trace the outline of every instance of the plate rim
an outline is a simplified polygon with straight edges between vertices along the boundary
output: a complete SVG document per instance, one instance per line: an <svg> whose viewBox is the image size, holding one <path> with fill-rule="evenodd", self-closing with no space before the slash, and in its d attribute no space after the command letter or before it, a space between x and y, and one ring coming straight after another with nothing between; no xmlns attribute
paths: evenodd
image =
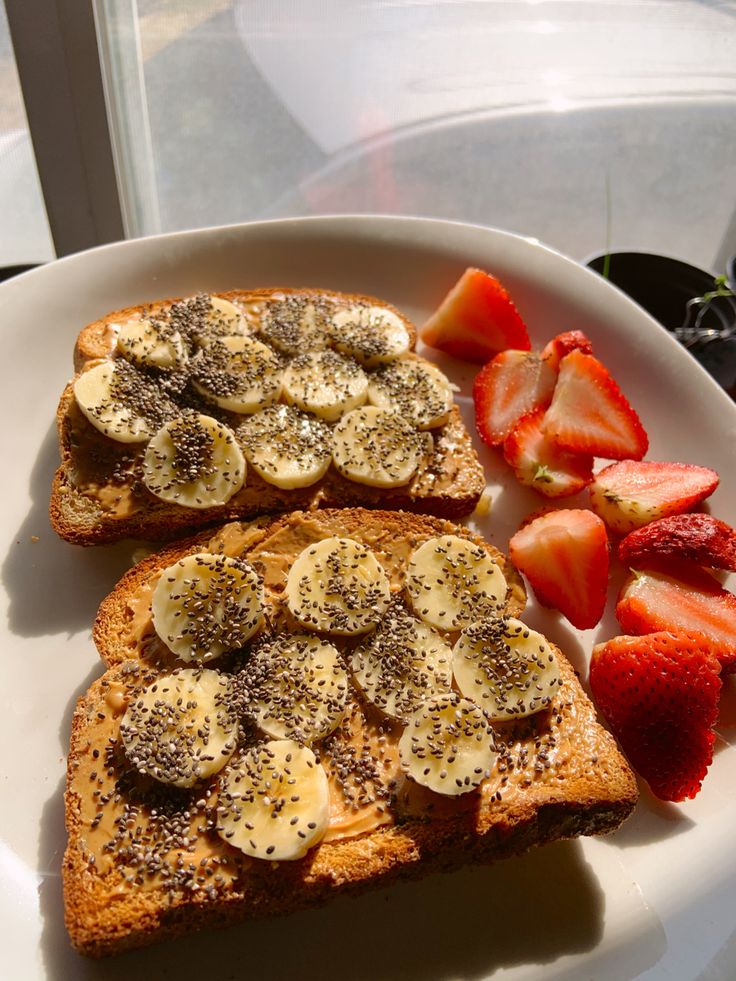
<svg viewBox="0 0 736 981"><path fill-rule="evenodd" d="M324 215L299 218L286 218L213 226L202 229L190 229L153 236L111 243L61 258L0 285L0 301L13 288L31 289L49 269L57 269L70 262L83 262L91 255L158 245L164 240L175 238L180 241L215 238L221 235L256 234L260 229L278 227L287 231L293 228L310 227L318 228L326 224L342 226L349 232L351 225L358 223L375 227L388 224L396 228L454 228L467 235L480 233L503 243L515 243L524 250L530 246L554 258L555 262L562 260L573 276L578 277L601 296L601 305L606 307L605 318L635 317L640 324L652 325L659 331L667 333L656 321L619 290L569 257L536 239L483 225L462 222L404 216L358 215ZM710 388L720 394L736 421L736 406L704 370L680 346L674 338L668 337L674 349L680 351L690 370L694 366L701 371L701 383L707 379ZM420 243L411 239L407 244L411 247ZM445 251L440 244L437 251Z"/></svg>

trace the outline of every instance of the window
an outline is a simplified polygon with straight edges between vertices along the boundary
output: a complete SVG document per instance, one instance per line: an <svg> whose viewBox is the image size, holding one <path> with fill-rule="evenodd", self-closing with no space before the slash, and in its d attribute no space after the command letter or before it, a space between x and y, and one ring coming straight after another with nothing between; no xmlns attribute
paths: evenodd
<svg viewBox="0 0 736 981"><path fill-rule="evenodd" d="M92 213L87 244L124 233L131 235L289 215L348 212L420 214L494 225L538 238L579 259L609 246L665 252L720 272L736 244L736 158L732 151L736 135L736 3L706 0L95 0L89 59L97 61L97 87L104 85L108 117L100 124L87 74L82 82L77 40L85 5L36 0L53 7L68 56L70 105L80 118L79 184L95 175L90 202L75 215ZM111 150L108 178L98 178L101 131ZM84 146L87 125L78 105L87 101L99 133ZM96 217L114 200L118 215ZM38 159L48 203L47 167Z"/></svg>
<svg viewBox="0 0 736 981"><path fill-rule="evenodd" d="M21 91L16 68L4 4L0 3L0 216L0 267L43 262L55 257L36 167Z"/></svg>

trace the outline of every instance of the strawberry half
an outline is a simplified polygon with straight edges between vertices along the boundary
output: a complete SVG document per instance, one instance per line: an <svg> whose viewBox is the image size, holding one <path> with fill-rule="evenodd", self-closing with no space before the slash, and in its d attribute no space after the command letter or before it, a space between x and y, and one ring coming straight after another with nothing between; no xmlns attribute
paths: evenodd
<svg viewBox="0 0 736 981"><path fill-rule="evenodd" d="M590 486L591 506L614 532L625 534L656 519L689 511L712 493L719 483L719 475L713 469L677 462L638 461L631 460L611 465L598 473Z"/></svg>
<svg viewBox="0 0 736 981"><path fill-rule="evenodd" d="M531 346L526 326L503 285L493 276L479 269L468 268L420 331L421 339L427 344L458 358L484 363L501 351L511 348L528 351Z"/></svg>
<svg viewBox="0 0 736 981"><path fill-rule="evenodd" d="M640 571L633 571L622 587L616 608L616 616L623 630L631 634L644 634L654 631L666 630L701 634L718 645L723 666L730 671L736 667L736 595L725 589L709 574L700 568L669 561L665 567L653 567Z"/></svg>
<svg viewBox="0 0 736 981"><path fill-rule="evenodd" d="M557 370L561 359L574 350L579 350L587 354L593 354L592 343L582 331L572 330L556 335L543 349L541 356L553 369Z"/></svg>
<svg viewBox="0 0 736 981"><path fill-rule="evenodd" d="M605 367L594 357L579 350L574 350L560 360L558 380L550 407L545 420L545 429L549 437L563 449L611 459L642 459L648 448L648 437L638 417Z"/></svg>
<svg viewBox="0 0 736 981"><path fill-rule="evenodd" d="M549 404L555 385L555 374L537 355L526 351L508 350L497 355L481 369L474 381L473 394L477 430L482 440L493 447L502 444L520 418L535 409Z"/></svg>
<svg viewBox="0 0 736 981"><path fill-rule="evenodd" d="M509 550L512 561L525 575L541 605L556 608L578 629L589 629L599 622L605 606L609 563L608 543L605 524L589 510L569 509L549 512L524 525L510 540Z"/></svg>
<svg viewBox="0 0 736 981"><path fill-rule="evenodd" d="M648 783L653 793L663 800L680 801L697 795L712 759L721 682L719 661L712 649L700 638L657 631L642 637L617 637L594 648L590 666L590 687L599 709L632 765Z"/></svg>
<svg viewBox="0 0 736 981"><path fill-rule="evenodd" d="M504 457L512 468L519 482L536 490L547 497L554 498L572 495L582 490L592 479L593 456L574 454L560 449L547 438L542 428L545 412L544 408L539 408L521 418L503 444Z"/></svg>
<svg viewBox="0 0 736 981"><path fill-rule="evenodd" d="M736 571L736 530L724 522L708 514L700 513L686 513L671 516L654 521L630 533L619 543L618 554L620 561L627 566L638 568L646 567L651 561L672 559L688 561L695 564L712 568Z"/></svg>

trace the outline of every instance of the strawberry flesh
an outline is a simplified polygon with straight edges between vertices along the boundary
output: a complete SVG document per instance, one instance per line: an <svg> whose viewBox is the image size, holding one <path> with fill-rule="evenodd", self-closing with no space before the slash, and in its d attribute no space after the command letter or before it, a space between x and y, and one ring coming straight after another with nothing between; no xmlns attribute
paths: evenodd
<svg viewBox="0 0 736 981"><path fill-rule="evenodd" d="M723 668L730 671L736 669L736 595L725 589L709 574L698 567L670 561L660 566L650 564L649 568L632 572L621 589L616 608L616 616L624 632L639 635L662 630L700 634L718 645Z"/></svg>
<svg viewBox="0 0 736 981"><path fill-rule="evenodd" d="M630 533L619 543L618 554L620 561L629 567L642 568L652 561L669 559L682 560L706 567L736 571L736 531L732 527L709 514L699 513L686 513L671 516L654 521Z"/></svg>
<svg viewBox="0 0 736 981"><path fill-rule="evenodd" d="M610 529L620 534L625 534L656 519L689 511L710 495L719 484L719 475L709 468L678 462L642 461L627 460L607 467L599 472L590 486L591 508L606 521Z"/></svg>
<svg viewBox="0 0 736 981"><path fill-rule="evenodd" d="M556 335L543 349L541 356L554 370L558 369L561 359L574 350L579 350L587 354L593 354L592 343L582 331L572 330Z"/></svg>
<svg viewBox="0 0 736 981"><path fill-rule="evenodd" d="M576 349L561 359L559 366L559 377L552 401L545 420L545 429L549 437L563 449L611 459L642 459L648 448L648 437L638 417L605 367L593 356Z"/></svg>
<svg viewBox="0 0 736 981"><path fill-rule="evenodd" d="M510 348L529 351L531 346L526 326L505 288L495 277L479 269L468 268L421 330L421 339L427 344L457 358L482 363L489 361L495 354Z"/></svg>
<svg viewBox="0 0 736 981"><path fill-rule="evenodd" d="M493 447L503 443L520 418L535 409L549 404L555 385L555 374L537 355L527 351L507 350L497 355L479 371L474 383L473 394L477 430L482 440Z"/></svg>
<svg viewBox="0 0 736 981"><path fill-rule="evenodd" d="M712 759L721 682L719 661L714 648L701 638L668 632L656 632L640 637L619 636L594 648L590 666L590 686L598 707L632 765L648 783L653 793L663 800L680 801L697 796Z"/></svg>
<svg viewBox="0 0 736 981"><path fill-rule="evenodd" d="M512 562L524 573L541 604L558 610L578 629L590 629L599 622L605 606L609 563L608 543L605 526L601 520L589 510L568 509L549 512L524 525L510 540L509 549Z"/></svg>
<svg viewBox="0 0 736 981"><path fill-rule="evenodd" d="M572 495L582 490L592 479L593 458L588 455L574 454L560 449L547 438L542 427L545 412L544 408L539 408L521 418L503 444L504 457L512 468L519 482L534 489L546 497L554 498Z"/></svg>

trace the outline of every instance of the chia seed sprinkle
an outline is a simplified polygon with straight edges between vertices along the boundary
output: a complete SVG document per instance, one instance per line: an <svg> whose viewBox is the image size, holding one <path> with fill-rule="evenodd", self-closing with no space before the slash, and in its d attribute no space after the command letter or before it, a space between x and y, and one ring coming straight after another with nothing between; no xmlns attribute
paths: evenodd
<svg viewBox="0 0 736 981"><path fill-rule="evenodd" d="M428 367L419 359L403 358L382 366L370 374L369 398L376 405L396 411L410 424L422 429L434 427L444 421L452 405L453 397L448 380L434 367Z"/></svg>
<svg viewBox="0 0 736 981"><path fill-rule="evenodd" d="M239 336L234 338L215 339L192 363L191 374L196 387L216 402L220 402L236 411L253 411L249 406L277 399L281 385L279 359L266 347L254 339ZM225 400L233 400L233 406L226 405Z"/></svg>
<svg viewBox="0 0 736 981"><path fill-rule="evenodd" d="M279 350L291 354L298 354L306 350L326 346L329 338L326 328L329 320L329 303L307 295L291 294L283 298L272 301L267 305L262 314L260 326L260 335Z"/></svg>
<svg viewBox="0 0 736 981"><path fill-rule="evenodd" d="M262 580L252 565L243 559L205 553L198 553L176 563L163 572L156 589L155 597L158 603L160 595L165 597L165 603L175 603L179 608L176 615L176 633L165 632L161 638L177 653L187 659L196 659L204 662L241 647L252 634L261 621L263 612L263 591ZM157 619L154 615L154 626L158 629Z"/></svg>
<svg viewBox="0 0 736 981"><path fill-rule="evenodd" d="M419 432L396 412L370 406L352 410L344 415L335 427L333 434L333 459L338 470L348 479L364 481L368 484L394 486L408 483L428 453L431 436Z"/></svg>
<svg viewBox="0 0 736 981"><path fill-rule="evenodd" d="M306 744L322 737L336 727L345 712L348 696L348 680L337 651L332 645L309 636L284 634L265 639L255 645L244 668L232 677L231 688L232 708L238 715L249 719L274 738L290 738Z"/></svg>
<svg viewBox="0 0 736 981"><path fill-rule="evenodd" d="M352 408L365 401L368 385L368 378L357 362L330 349L321 351L302 353L295 356L285 369L283 377L284 393L288 401L307 411L315 412L332 421L338 420L345 407Z"/></svg>
<svg viewBox="0 0 736 981"><path fill-rule="evenodd" d="M342 538L330 538L305 549L293 564L287 581L287 597L289 608L298 621L309 628L334 633L352 634L364 632L379 622L389 602L390 593L388 580L374 553L354 540Z"/></svg>
<svg viewBox="0 0 736 981"><path fill-rule="evenodd" d="M87 405L87 411L98 421L100 428L112 438L125 434L136 417L142 421L147 430L152 433L159 429L164 423L178 415L179 411L175 403L164 395L156 381L149 375L122 358L112 361L109 385L109 398L95 405Z"/></svg>
<svg viewBox="0 0 736 981"><path fill-rule="evenodd" d="M513 643L516 637L529 638L529 629L511 618L488 617L464 628L455 648L455 658L460 654L473 671L473 698L480 704L487 703L490 714L517 715L531 714L551 705L556 689L561 683L554 654L548 647L535 647L528 645L522 649ZM456 670L461 687L467 684L464 674L461 678Z"/></svg>
<svg viewBox="0 0 736 981"><path fill-rule="evenodd" d="M289 405L281 404L268 407L254 414L241 423L235 433L247 459L266 479L278 477L286 470L307 474L314 472L314 480L318 479L332 452L332 436L330 427L314 416Z"/></svg>
<svg viewBox="0 0 736 981"><path fill-rule="evenodd" d="M412 555L407 572L406 587L414 609L434 625L448 631L455 630L489 615L497 615L504 607L507 589L505 579L498 565L482 545L453 535L426 540Z"/></svg>
<svg viewBox="0 0 736 981"><path fill-rule="evenodd" d="M414 618L407 609L400 596L394 596L376 630L357 646L352 657L351 666L359 684L366 695L376 706L389 715L405 721L428 696L449 692L452 684L451 651L439 634Z"/></svg>

